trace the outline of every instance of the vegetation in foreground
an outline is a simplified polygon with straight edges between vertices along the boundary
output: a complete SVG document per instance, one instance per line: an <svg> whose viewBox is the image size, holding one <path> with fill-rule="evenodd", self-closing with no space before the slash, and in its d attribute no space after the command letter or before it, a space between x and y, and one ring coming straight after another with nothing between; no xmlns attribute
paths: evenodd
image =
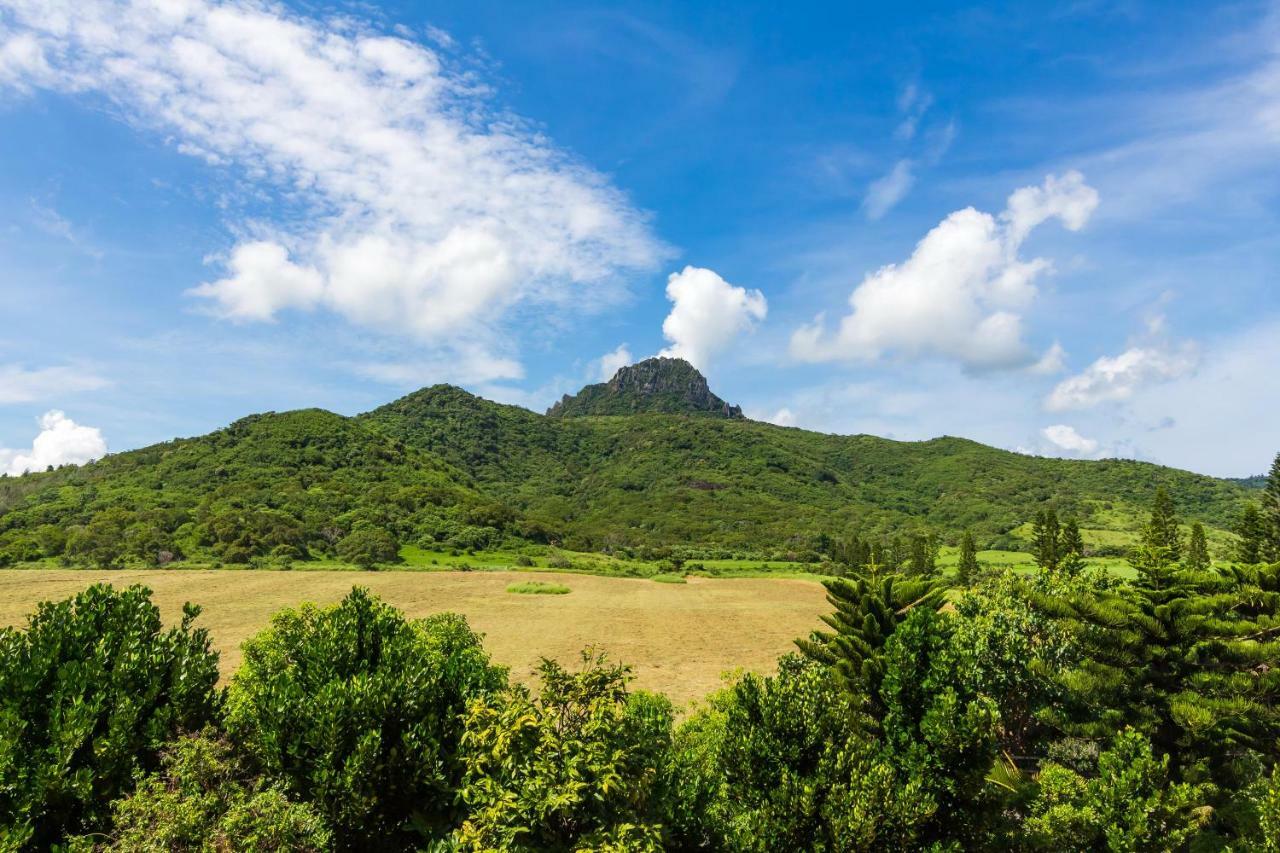
<svg viewBox="0 0 1280 853"><path fill-rule="evenodd" d="M959 585L948 591L939 578L884 571L866 542L847 541L850 576L828 580L829 628L802 639L773 676L745 675L679 721L666 698L629 689L627 668L588 652L573 671L545 661L538 691L510 683L460 616L411 621L358 588L336 607L284 610L246 649L245 663L226 690L215 688L216 659L191 607L181 625L165 631L145 589L92 587L68 601L42 606L25 630L0 632L0 844L8 849L215 849L220 839L235 839L239 849L534 850L811 850L936 849L1277 850L1280 808L1280 562L1208 568L1194 539L1182 537L1169 495L1157 494L1128 582L1080 567L1072 525L1037 518L1041 572L1028 577L972 564L973 548L962 547ZM1280 502L1268 508L1258 547L1268 554L1280 547Z"/></svg>

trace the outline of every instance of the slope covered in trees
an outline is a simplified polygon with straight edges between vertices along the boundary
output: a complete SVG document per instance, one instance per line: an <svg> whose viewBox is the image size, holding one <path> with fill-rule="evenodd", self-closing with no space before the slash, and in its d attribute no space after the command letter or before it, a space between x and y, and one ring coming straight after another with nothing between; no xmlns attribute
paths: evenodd
<svg viewBox="0 0 1280 853"><path fill-rule="evenodd" d="M114 455L85 467L0 479L0 560L13 563L57 555L75 562L164 561L185 556L236 562L273 555L290 560L339 553L342 540L362 530L377 529L399 543L438 543L465 549L552 542L582 552L674 545L755 553L784 549L828 553L833 539L855 529L871 536L893 531L931 532L950 540L971 529L982 548L1019 546L1011 534L1037 510L1050 506L1088 531L1124 531L1136 537L1144 504L1158 485L1176 495L1184 519L1227 530L1253 492L1231 482L1140 462L1117 460L1090 462L1030 457L955 438L906 443L869 436L826 435L736 418L674 413L548 416L484 400L451 386L433 386L355 418L314 410L252 416L215 433ZM362 534L347 550L385 550L386 540Z"/></svg>

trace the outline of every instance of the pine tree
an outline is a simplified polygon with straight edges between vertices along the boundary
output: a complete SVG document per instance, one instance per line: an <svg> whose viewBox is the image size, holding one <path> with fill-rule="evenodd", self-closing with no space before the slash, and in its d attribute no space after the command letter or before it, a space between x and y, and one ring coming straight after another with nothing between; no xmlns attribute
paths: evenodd
<svg viewBox="0 0 1280 853"><path fill-rule="evenodd" d="M1074 518L1067 520L1062 527L1057 549L1059 564L1058 568L1061 573L1070 576L1077 575L1084 567L1084 559L1085 547L1078 523Z"/></svg>
<svg viewBox="0 0 1280 853"><path fill-rule="evenodd" d="M913 609L921 607L937 610L946 598L942 586L933 580L904 578L900 575L890 574L878 579L862 577L850 579L839 578L825 581L828 601L836 610L822 619L832 631L814 631L808 639L797 640L796 644L805 656L832 668L837 682L853 694L862 697L869 710L878 717L880 683L884 674L882 651L885 643L896 627Z"/></svg>
<svg viewBox="0 0 1280 853"><path fill-rule="evenodd" d="M910 555L908 563L908 573L913 576L929 578L936 575L936 549L931 538L924 535L916 535L912 537Z"/></svg>
<svg viewBox="0 0 1280 853"><path fill-rule="evenodd" d="M1043 572L1055 572L1059 563L1060 526L1054 509L1046 509L1037 513L1033 526L1033 550L1036 562Z"/></svg>
<svg viewBox="0 0 1280 853"><path fill-rule="evenodd" d="M1143 533L1142 544L1145 548L1162 551L1163 562L1175 563L1181 560L1181 545L1176 512L1172 498L1164 487L1158 487L1154 496L1150 520Z"/></svg>
<svg viewBox="0 0 1280 853"><path fill-rule="evenodd" d="M1261 557L1266 560L1274 562L1280 561L1280 454L1276 455L1270 470L1263 498L1263 517L1265 533Z"/></svg>
<svg viewBox="0 0 1280 853"><path fill-rule="evenodd" d="M968 586L973 580L979 569L976 545L972 532L966 531L962 536L956 574L956 580L962 586Z"/></svg>
<svg viewBox="0 0 1280 853"><path fill-rule="evenodd" d="M1203 525L1198 521L1192 524L1190 537L1184 563L1187 569L1194 571L1207 571L1211 565L1211 560L1208 548L1207 541Z"/></svg>
<svg viewBox="0 0 1280 853"><path fill-rule="evenodd" d="M1251 565L1262 563L1265 549L1265 534L1263 518L1258 506L1252 501L1245 505L1235 531L1238 537L1236 558L1243 563Z"/></svg>

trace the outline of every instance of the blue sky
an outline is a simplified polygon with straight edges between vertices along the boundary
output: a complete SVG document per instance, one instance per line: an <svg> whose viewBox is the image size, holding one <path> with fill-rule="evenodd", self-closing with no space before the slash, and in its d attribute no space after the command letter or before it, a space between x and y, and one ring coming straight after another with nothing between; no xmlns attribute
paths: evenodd
<svg viewBox="0 0 1280 853"><path fill-rule="evenodd" d="M1263 471L1280 445L1280 282L1280 9L1269 3L879 4L614 4L459 2L287 6L252 2L0 0L0 470L15 472L212 430L246 413L315 405L350 414L443 380L537 410L621 364L662 352L688 357L752 417L824 431L920 439L948 433L1031 453L1087 458L1125 455L1231 477Z"/></svg>

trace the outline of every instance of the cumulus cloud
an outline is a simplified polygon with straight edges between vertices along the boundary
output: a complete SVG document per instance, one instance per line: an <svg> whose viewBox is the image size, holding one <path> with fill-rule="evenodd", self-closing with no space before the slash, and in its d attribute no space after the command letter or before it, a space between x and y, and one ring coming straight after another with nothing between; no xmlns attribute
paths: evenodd
<svg viewBox="0 0 1280 853"><path fill-rule="evenodd" d="M1065 379L1056 386L1045 400L1045 408L1051 411L1060 411L1091 408L1103 403L1129 400L1140 389L1148 385L1181 377L1194 370L1198 362L1198 350L1194 344L1188 343L1176 348L1160 346L1132 347L1115 357L1105 356L1098 359L1081 373Z"/></svg>
<svg viewBox="0 0 1280 853"><path fill-rule="evenodd" d="M712 270L687 265L683 270L669 276L666 293L673 306L663 324L663 334L671 343L659 355L684 359L701 370L706 370L713 356L726 348L741 334L751 329L767 315L767 300L759 290L751 290L730 284Z"/></svg>
<svg viewBox="0 0 1280 853"><path fill-rule="evenodd" d="M72 366L61 366L33 369L25 368L19 365L0 366L0 404L24 403L47 398L57 395L99 389L110 385L109 381L84 368Z"/></svg>
<svg viewBox="0 0 1280 853"><path fill-rule="evenodd" d="M627 345L623 343L614 350L600 357L597 361L597 375L600 381L608 381L623 367L633 363L634 359Z"/></svg>
<svg viewBox="0 0 1280 853"><path fill-rule="evenodd" d="M828 330L823 316L796 331L791 338L791 355L803 361L872 360L892 351L907 356L938 356L955 360L970 369L994 369L1026 366L1032 359L1023 340L1022 314L1037 297L1037 280L1052 268L1045 258L1021 259L1017 253L1031 230L1049 219L1058 219L1069 231L1082 228L1098 204L1098 195L1077 171L1059 176L1049 175L1040 186L1020 188L1009 197L1006 208L998 217L969 207L951 214L925 236L904 263L888 265L866 276L850 297L851 312L843 317L834 333Z"/></svg>
<svg viewBox="0 0 1280 853"><path fill-rule="evenodd" d="M66 464L80 465L101 457L107 452L107 445L99 429L78 424L58 410L50 410L39 419L41 431L34 439L30 450L17 450L0 448L0 470L8 475L17 476L24 473L42 471L51 466L55 467Z"/></svg>
<svg viewBox="0 0 1280 853"><path fill-rule="evenodd" d="M1062 372L1066 365L1066 352L1059 342L1056 342L1033 364L1028 369L1029 373L1046 376Z"/></svg>
<svg viewBox="0 0 1280 853"><path fill-rule="evenodd" d="M1053 446L1069 453L1085 456L1090 456L1096 453L1099 447L1099 442L1094 439L1084 437L1069 425L1059 424L1044 428L1041 433Z"/></svg>
<svg viewBox="0 0 1280 853"><path fill-rule="evenodd" d="M565 155L523 122L499 109L475 74L453 68L442 53L424 44L373 30L350 18L320 21L252 0L3 0L7 15L0 19L0 85L103 97L132 125L164 134L178 149L276 192L278 207L299 211L272 225L245 215L229 225L244 237L224 256L225 274L192 290L223 317L253 321L270 320L283 310L327 307L353 323L432 340L466 337L518 304L581 305L628 270L652 268L666 253L641 214L603 176Z"/></svg>
<svg viewBox="0 0 1280 853"><path fill-rule="evenodd" d="M899 160L890 172L870 184L863 202L863 209L867 217L872 220L878 220L907 195L915 181L912 161L904 158Z"/></svg>

